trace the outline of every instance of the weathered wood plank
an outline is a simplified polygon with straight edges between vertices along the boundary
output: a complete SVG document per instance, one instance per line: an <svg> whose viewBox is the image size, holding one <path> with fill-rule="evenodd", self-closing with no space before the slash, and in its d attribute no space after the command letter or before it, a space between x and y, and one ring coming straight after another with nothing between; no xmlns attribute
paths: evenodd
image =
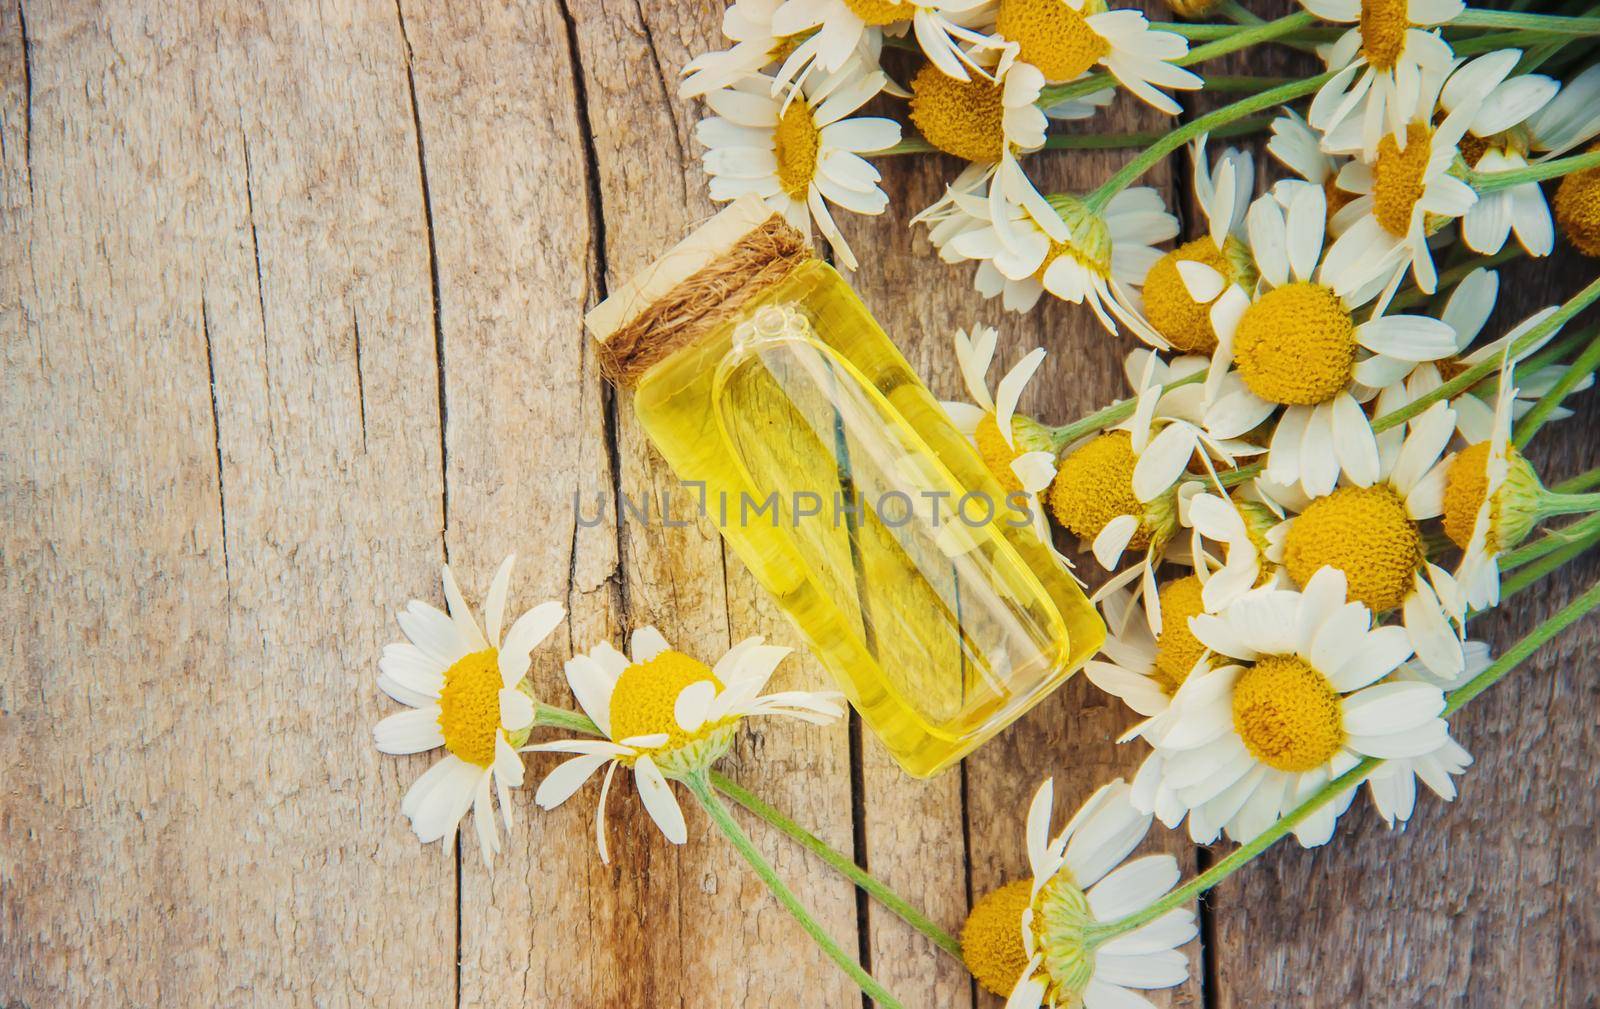
<svg viewBox="0 0 1600 1009"><path fill-rule="evenodd" d="M577 325L591 287L595 238L586 212L587 172L564 17L553 3L435 8L403 3L396 12L391 46L409 68L415 127L414 175L427 186L430 264L438 281L437 327L445 425L448 554L471 599L479 600L503 554L518 553L510 609L514 613L545 599L561 599L572 612L570 625L533 654L536 691L553 704L573 705L559 667L573 649L615 634L615 529L577 527L573 501L582 495L592 516L594 492L610 485L603 410ZM460 999L466 1005L582 1005L601 997L614 966L584 937L613 930L613 918L630 914L605 902L593 842L592 803L576 800L548 814L534 807L531 788L559 758L528 756L529 785L512 798L517 828L491 871L484 870L474 839L464 838L460 857Z"/></svg>
<svg viewBox="0 0 1600 1009"><path fill-rule="evenodd" d="M369 727L391 706L372 689L374 655L392 631L394 593L431 582L440 520L436 417L406 395L434 373L423 232L401 62L387 42L393 15L381 5L326 22L313 12L28 5L23 145L15 144L14 88L8 85L2 296L8 442L3 452L6 669L1 695L5 921L0 986L7 1001L37 1005L445 1003L453 997L453 872L421 854L397 814L398 797L424 763L383 758L370 747ZM4 13L6 34L20 33L21 7Z"/></svg>
<svg viewBox="0 0 1600 1009"><path fill-rule="evenodd" d="M849 980L821 955L703 816L688 808L690 844L677 850L660 839L629 786L612 796L614 865L592 894L617 901L619 918L601 942L617 967L606 980L619 1004L847 1005L858 998ZM702 110L676 98L677 69L694 54L719 45L720 6L604 3L569 6L597 179L605 287L620 283L711 212L691 130ZM620 535L625 628L654 624L685 651L710 659L752 632L792 645L796 640L707 522L674 528L625 518ZM729 771L839 847L849 841L848 758L844 728L817 729L788 722L753 723L730 758ZM666 499L679 517L694 503L643 437L625 394L612 401L618 493L658 509ZM855 945L854 894L846 882L752 823L752 834L818 919L849 948ZM823 674L810 659L796 655L773 681L775 686L823 686Z"/></svg>

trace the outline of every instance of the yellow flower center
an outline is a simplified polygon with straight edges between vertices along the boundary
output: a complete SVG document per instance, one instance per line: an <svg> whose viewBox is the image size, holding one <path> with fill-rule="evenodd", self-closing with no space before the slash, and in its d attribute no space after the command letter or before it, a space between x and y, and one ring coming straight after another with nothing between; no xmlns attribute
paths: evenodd
<svg viewBox="0 0 1600 1009"><path fill-rule="evenodd" d="M1138 459L1131 448L1131 436L1123 430L1097 436L1064 458L1049 492L1050 507L1060 524L1084 541L1092 541L1111 520L1122 515L1142 516L1140 526L1129 544L1129 549L1142 549L1150 543L1150 534L1143 519L1145 505L1139 501L1132 488L1132 473Z"/></svg>
<svg viewBox="0 0 1600 1009"><path fill-rule="evenodd" d="M1021 919L1032 898L1032 880L1023 879L1007 884L979 899L972 908L961 933L962 956L970 974L989 992L1002 997L1008 996L1028 962L1021 936Z"/></svg>
<svg viewBox="0 0 1600 1009"><path fill-rule="evenodd" d="M1431 129L1423 123L1413 122L1407 126L1406 146L1402 151L1394 134L1387 134L1380 140L1376 159L1372 167L1373 181L1374 215L1380 225L1392 235L1399 237L1408 234L1414 209L1425 192L1424 178L1431 155Z"/></svg>
<svg viewBox="0 0 1600 1009"><path fill-rule="evenodd" d="M1448 537L1457 545L1465 549L1469 544L1474 531L1477 515L1487 494L1487 465L1491 443L1483 440L1458 453L1448 469L1446 487L1443 502L1443 528ZM1499 500L1490 503L1490 526L1484 547L1491 553L1496 553L1495 530L1499 523Z"/></svg>
<svg viewBox="0 0 1600 1009"><path fill-rule="evenodd" d="M907 20L913 16L915 11L911 3L898 0L844 0L845 6L858 16L868 26L885 26Z"/></svg>
<svg viewBox="0 0 1600 1009"><path fill-rule="evenodd" d="M1234 354L1239 374L1251 391L1266 401L1284 404L1309 405L1325 402L1346 388L1351 380L1356 357L1355 326L1341 301L1330 288L1311 282L1295 282L1265 293L1247 308L1234 331Z"/></svg>
<svg viewBox="0 0 1600 1009"><path fill-rule="evenodd" d="M503 684L498 664L498 651L491 648L464 656L447 669L444 675L445 682L440 694L438 725L444 737L446 749L462 760L479 767L489 767L494 761L497 736L501 729L499 694Z"/></svg>
<svg viewBox="0 0 1600 1009"><path fill-rule="evenodd" d="M1345 738L1342 723L1342 708L1339 694L1322 674L1297 656L1264 656L1242 673L1234 689L1232 708L1234 726L1249 752L1260 762L1284 772L1299 773L1314 770L1329 761L1338 751Z"/></svg>
<svg viewBox="0 0 1600 1009"><path fill-rule="evenodd" d="M938 149L969 161L997 161L1005 150L1003 86L972 74L971 80L963 82L947 76L931 64L925 64L911 82L910 118L927 141Z"/></svg>
<svg viewBox="0 0 1600 1009"><path fill-rule="evenodd" d="M1048 81L1069 81L1080 76L1111 51L1110 43L1090 27L1083 12L1074 9L1062 0L1001 0L996 22L997 33L1020 46L1019 59L1037 67ZM1089 15L1103 10L1105 4L1091 0L1084 7Z"/></svg>
<svg viewBox="0 0 1600 1009"><path fill-rule="evenodd" d="M1407 14L1408 0L1362 0L1359 26L1362 39L1361 51L1373 68L1380 71L1388 71L1394 68L1405 47L1405 33L1410 26Z"/></svg>
<svg viewBox="0 0 1600 1009"><path fill-rule="evenodd" d="M1217 347L1217 337L1209 319L1210 304L1195 303L1177 268L1180 261L1198 262L1210 267L1229 280L1234 279L1230 264L1210 237L1201 237L1178 247L1162 256L1150 270L1143 285L1143 302L1147 319L1177 350L1188 353L1210 354Z"/></svg>
<svg viewBox="0 0 1600 1009"><path fill-rule="evenodd" d="M1514 446L1507 445L1507 475L1490 501L1488 524L1483 549L1491 555L1518 545L1538 522L1542 485L1532 465ZM1469 546L1478 514L1487 492L1490 442L1484 441L1475 444L1457 454L1447 471L1443 505L1443 529L1452 542L1464 549Z"/></svg>
<svg viewBox="0 0 1600 1009"><path fill-rule="evenodd" d="M1347 596L1377 613L1398 607L1412 591L1414 574L1425 561L1424 543L1416 522L1411 519L1400 496L1387 483L1368 487L1343 487L1328 496L1314 500L1292 523L1284 543L1284 564L1293 580L1303 587L1321 567L1332 566L1347 575Z"/></svg>
<svg viewBox="0 0 1600 1009"><path fill-rule="evenodd" d="M1600 168L1590 168L1565 175L1558 186L1553 203L1554 217L1562 232L1576 249L1586 256L1600 257ZM1589 147L1589 151L1600 150L1600 142Z"/></svg>
<svg viewBox="0 0 1600 1009"><path fill-rule="evenodd" d="M667 649L645 663L634 663L625 669L614 687L609 708L612 739L620 740L647 735L666 734L669 740L654 749L673 750L709 736L718 725L709 722L692 733L684 731L676 719L675 706L680 693L692 683L710 681L720 694L723 686L706 665L678 651Z"/></svg>
<svg viewBox="0 0 1600 1009"><path fill-rule="evenodd" d="M1007 444L994 413L987 413L979 422L975 431L975 439L980 455L996 481L1006 493L1018 492L1023 489L1020 481L1010 466L1019 453L1012 445Z"/></svg>
<svg viewBox="0 0 1600 1009"><path fill-rule="evenodd" d="M1157 639L1155 664L1158 678L1170 695L1183 684L1206 648L1194 635L1188 625L1189 618L1203 613L1202 584L1197 576L1191 575L1167 583L1159 591L1158 597L1162 616L1162 630Z"/></svg>
<svg viewBox="0 0 1600 1009"><path fill-rule="evenodd" d="M778 178L783 191L793 198L803 199L816 173L820 144L820 132L816 126L809 108L802 98L796 97L782 115L773 134Z"/></svg>

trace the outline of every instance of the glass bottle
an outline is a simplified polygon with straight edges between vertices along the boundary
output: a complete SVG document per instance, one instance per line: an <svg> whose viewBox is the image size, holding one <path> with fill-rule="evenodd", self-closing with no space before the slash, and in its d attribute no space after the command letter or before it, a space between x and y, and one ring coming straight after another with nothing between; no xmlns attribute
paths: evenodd
<svg viewBox="0 0 1600 1009"><path fill-rule="evenodd" d="M705 513L790 619L867 724L907 773L924 778L952 765L1060 685L1101 646L1105 629L1091 603L1035 533L1027 498L1006 493L845 281L757 198L736 201L591 313L586 320L613 375L632 388L635 412L647 434L681 480L702 485ZM771 234L786 239L776 254L763 241Z"/></svg>

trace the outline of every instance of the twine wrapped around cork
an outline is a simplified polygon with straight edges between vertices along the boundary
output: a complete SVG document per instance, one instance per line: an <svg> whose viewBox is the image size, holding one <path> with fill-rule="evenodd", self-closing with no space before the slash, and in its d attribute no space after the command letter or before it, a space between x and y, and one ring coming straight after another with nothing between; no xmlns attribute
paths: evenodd
<svg viewBox="0 0 1600 1009"><path fill-rule="evenodd" d="M746 196L733 203L636 276L587 315L584 322L596 339L602 372L617 385L632 386L651 367L740 312L746 302L785 278L793 269L814 256L808 239L755 196Z"/></svg>

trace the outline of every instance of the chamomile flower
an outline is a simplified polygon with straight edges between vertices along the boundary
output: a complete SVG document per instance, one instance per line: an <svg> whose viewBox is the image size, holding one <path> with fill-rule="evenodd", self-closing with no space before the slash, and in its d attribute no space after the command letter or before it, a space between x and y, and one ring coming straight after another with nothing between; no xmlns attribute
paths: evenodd
<svg viewBox="0 0 1600 1009"><path fill-rule="evenodd" d="M1115 566L1117 559L1125 550L1160 549L1178 528L1176 489L1170 485L1147 502L1134 492L1133 474L1141 459L1128 430L1112 430L1091 438L1062 457L1049 497L1050 508L1059 523L1083 542L1095 545L1096 556L1107 569Z"/></svg>
<svg viewBox="0 0 1600 1009"><path fill-rule="evenodd" d="M706 95L706 102L717 115L699 122L695 135L707 149L703 157L713 200L731 200L750 192L760 196L796 229L808 234L813 218L844 264L853 269L857 263L826 205L830 203L861 214L877 215L887 207L887 197L877 185L881 174L859 154L886 149L899 141L899 125L891 119L849 116L884 88L887 78L882 72L865 73L854 63L838 73L811 75L789 101L770 95L770 79L757 74Z"/></svg>
<svg viewBox="0 0 1600 1009"><path fill-rule="evenodd" d="M1189 623L1198 640L1228 663L1190 676L1172 703L1180 714L1156 740L1163 784L1188 812L1191 836L1204 843L1223 831L1241 843L1258 835L1282 815L1369 756L1401 759L1435 751L1448 738L1443 693L1427 682L1380 682L1411 655L1410 640L1399 627L1372 627L1372 612L1358 601L1347 601L1345 575L1335 568L1323 568L1299 591L1258 588L1236 599L1220 614L1195 616ZM1354 792L1353 787L1297 825L1294 836L1307 848L1325 843Z"/></svg>
<svg viewBox="0 0 1600 1009"><path fill-rule="evenodd" d="M1485 173L1527 168L1535 140L1527 125L1556 95L1560 84L1539 73L1508 77L1521 55L1520 50L1501 50L1471 61L1451 75L1440 94L1439 103L1445 113L1484 94L1459 146L1464 166ZM1473 250L1488 254L1499 252L1513 231L1529 255L1547 256L1554 248L1554 230L1541 187L1535 181L1481 195L1461 219L1462 240Z"/></svg>
<svg viewBox="0 0 1600 1009"><path fill-rule="evenodd" d="M1192 910L1179 907L1128 933L1098 940L1091 937L1093 928L1139 910L1166 895L1179 882L1180 872L1172 855L1149 855L1123 863L1146 836L1151 818L1131 806L1128 785L1119 778L1094 793L1053 839L1049 835L1054 785L1048 778L1035 795L1028 812L1027 841L1032 880L1019 880L982 897L975 905L962 932L963 957L971 973L987 991L1007 997L1006 1009L1065 1009L1148 1004L1130 989L1162 989L1183 983L1188 977L1188 959L1178 949L1199 934Z"/></svg>
<svg viewBox="0 0 1600 1009"><path fill-rule="evenodd" d="M1447 536L1464 552L1455 574L1467 605L1480 609L1498 605L1500 590L1499 554L1523 540L1537 522L1537 501L1541 488L1536 472L1511 442L1511 404L1515 395L1509 376L1501 382L1491 437L1456 454L1447 471L1443 503L1443 526Z"/></svg>
<svg viewBox="0 0 1600 1009"><path fill-rule="evenodd" d="M1196 562L1196 579L1201 585L1201 601L1205 611L1216 612L1244 593L1273 579L1282 568L1282 518L1268 503L1204 492L1188 500L1188 517L1196 542L1190 551ZM1221 545L1224 552L1223 563L1214 571L1206 562L1207 555L1200 541L1208 541Z"/></svg>
<svg viewBox="0 0 1600 1009"><path fill-rule="evenodd" d="M555 808L572 795L603 765L607 767L596 812L596 842L603 860L610 861L605 829L606 799L617 766L631 767L645 809L670 842L681 845L686 839L685 820L668 782L704 770L727 752L744 717L756 715L781 715L823 725L843 715L842 696L836 692L789 691L760 695L788 648L764 644L758 636L739 642L711 668L670 646L653 626L635 630L630 643L631 658L605 643L566 662L566 676L577 701L606 738L565 740L528 746L525 750L573 753L578 755L555 768L541 783L534 798L543 809Z"/></svg>
<svg viewBox="0 0 1600 1009"><path fill-rule="evenodd" d="M913 76L910 87L909 117L929 145L968 161L995 164L1010 155L1036 150L1044 144L1048 118L1036 104L1045 81L1037 69L1027 64L1014 64L991 78L957 79L929 62Z"/></svg>
<svg viewBox="0 0 1600 1009"><path fill-rule="evenodd" d="M1237 286L1227 288L1212 307L1211 322L1220 339L1206 384L1206 428L1214 438L1237 439L1282 409L1271 439L1266 472L1274 483L1301 486L1309 497L1331 492L1343 471L1354 484L1367 485L1378 479L1378 447L1361 400L1370 397L1370 383L1390 381L1421 362L1446 357L1456 350L1455 332L1445 322L1421 316L1379 316L1357 324L1353 312L1373 293L1370 287L1341 296L1326 280L1326 263L1320 269L1326 221L1324 190L1310 183L1283 183L1251 205L1248 221L1251 243L1261 280L1253 296Z"/></svg>
<svg viewBox="0 0 1600 1009"><path fill-rule="evenodd" d="M1440 459L1455 430L1454 413L1445 403L1437 403L1411 421L1402 439L1383 439L1378 479L1366 486L1347 484L1328 495L1312 500L1301 513L1287 520L1283 540L1283 566L1294 583L1305 587L1324 568L1335 568L1347 578L1349 597L1375 613L1401 610L1407 635L1419 661L1439 676L1456 676L1464 662L1460 635L1451 628L1465 622L1464 604L1453 576L1428 560L1419 522L1441 515L1450 458Z"/></svg>
<svg viewBox="0 0 1600 1009"><path fill-rule="evenodd" d="M956 359L973 403L946 402L944 406L960 430L972 439L991 474L1006 493L1021 491L1031 497L1047 489L1055 478L1055 454L1049 430L1037 421L1015 411L1022 392L1045 357L1044 348L1035 348L1018 361L1002 378L992 395L987 385L987 373L993 359L998 333L995 327L976 325L970 334L959 328L955 334Z"/></svg>
<svg viewBox="0 0 1600 1009"><path fill-rule="evenodd" d="M1384 132L1401 132L1413 114L1420 81L1431 74L1441 78L1449 71L1454 57L1450 45L1429 29L1446 24L1465 10L1464 0L1300 0L1307 10L1326 21L1354 24L1337 41L1319 51L1329 69L1339 72L1316 93L1307 116L1311 125L1326 134L1350 120L1357 124L1362 149L1369 155L1375 151Z"/></svg>
<svg viewBox="0 0 1600 1009"><path fill-rule="evenodd" d="M1158 88L1193 90L1202 87L1202 78L1173 64L1188 52L1188 42L1178 34L1153 29L1143 13L1137 10L1108 10L1105 0L999 0L995 21L995 33L1017 46L1017 59L1038 68L1048 82L1059 83L1079 79L1098 65L1104 67L1128 90L1157 109L1175 115L1182 111L1178 103Z"/></svg>
<svg viewBox="0 0 1600 1009"><path fill-rule="evenodd" d="M1510 439L1517 392L1508 373L1502 379L1490 435L1456 454L1447 469L1442 500L1443 531L1464 551L1455 575L1466 604L1478 610L1496 606L1500 600L1499 554L1520 544L1544 517L1600 510L1600 496L1559 494L1545 489L1535 469Z"/></svg>
<svg viewBox="0 0 1600 1009"><path fill-rule="evenodd" d="M1214 170L1208 166L1203 137L1192 146L1194 193L1209 223L1208 234L1188 242L1160 257L1143 281L1142 298L1144 316L1173 349L1187 353L1210 354L1218 343L1209 316L1209 308L1230 284L1250 291L1256 283L1256 270L1245 242L1243 224L1250 204L1254 178L1253 159L1248 154L1229 147L1219 156Z"/></svg>
<svg viewBox="0 0 1600 1009"><path fill-rule="evenodd" d="M1177 223L1154 190L1142 187L1126 190L1111 199L1103 212L1095 213L1084 201L1066 194L1054 194L1040 201L995 196L994 186L1008 187L1003 174L990 186L990 220L952 238L948 247L953 255L993 265L993 273L979 272L979 291L989 297L1003 293L1006 305L1032 306L1044 291L1073 304L1087 304L1108 332L1116 333L1119 323L1150 344L1165 348L1165 342L1141 315L1135 290L1161 253L1152 246L1176 235ZM985 277L1000 279L999 287L985 287Z"/></svg>
<svg viewBox="0 0 1600 1009"><path fill-rule="evenodd" d="M919 47L932 63L954 79L967 80L969 67L984 77L988 72L972 58L970 50L994 48L989 37L969 26L975 14L980 15L991 0L785 0L771 17L772 31L781 36L806 36L789 58L789 63L798 64L814 60L829 72L840 70L877 32L903 33L908 24L913 30Z"/></svg>
<svg viewBox="0 0 1600 1009"><path fill-rule="evenodd" d="M1460 152L1458 146L1479 105L1464 95L1463 102L1435 127L1431 119L1442 77L1432 85L1425 84L1418 114L1393 133L1384 134L1371 161L1356 159L1343 166L1337 181L1339 188L1358 195L1335 216L1331 226L1338 236L1328 250L1322 275L1341 296L1376 283L1392 291L1409 271L1419 289L1432 294L1438 282L1428 238L1468 212L1478 199L1471 185L1450 174ZM1330 150L1345 150L1339 133L1329 133L1324 142Z"/></svg>
<svg viewBox="0 0 1600 1009"><path fill-rule="evenodd" d="M513 827L508 789L521 785L525 770L516 749L526 739L537 712L526 683L531 651L565 618L561 605L548 601L526 612L501 633L514 557L505 558L491 584L480 625L472 614L447 564L442 576L449 614L415 599L397 619L408 642L386 645L380 664L379 688L412 709L383 719L374 729L375 745L386 754L410 754L443 747L447 752L415 781L402 800L402 808L422 843L445 839L448 848L467 810L471 808L482 855L487 864L500 845L493 813L494 792L508 831Z"/></svg>

